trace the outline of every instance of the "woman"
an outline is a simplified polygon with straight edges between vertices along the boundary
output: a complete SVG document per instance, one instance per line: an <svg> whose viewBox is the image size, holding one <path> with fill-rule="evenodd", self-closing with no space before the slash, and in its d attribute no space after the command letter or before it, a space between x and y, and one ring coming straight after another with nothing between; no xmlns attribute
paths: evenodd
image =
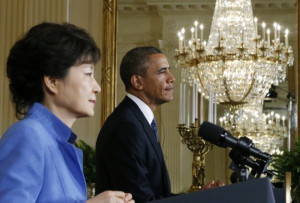
<svg viewBox="0 0 300 203"><path fill-rule="evenodd" d="M25 36L12 47L7 62L7 73L12 101L14 105L17 118L22 119L10 127L1 138L0 143L0 202L86 202L86 186L82 168L82 152L72 145L77 137L70 129L77 118L93 116L96 99L96 94L100 92L100 87L94 77L94 65L100 58L100 51L91 37L83 30L71 24L42 23L30 29ZM88 202L133 202L131 194L118 191L106 191L87 201Z"/></svg>

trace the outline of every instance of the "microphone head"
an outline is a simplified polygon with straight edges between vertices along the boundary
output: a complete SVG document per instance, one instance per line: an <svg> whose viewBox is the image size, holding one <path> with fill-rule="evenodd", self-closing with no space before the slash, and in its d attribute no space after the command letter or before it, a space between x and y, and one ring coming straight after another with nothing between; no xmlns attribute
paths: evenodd
<svg viewBox="0 0 300 203"><path fill-rule="evenodd" d="M222 135L225 131L225 129L221 127L206 121L204 121L201 125L199 131L198 130L198 135L203 138L203 139L208 141L219 146L223 147L222 143L221 142Z"/></svg>

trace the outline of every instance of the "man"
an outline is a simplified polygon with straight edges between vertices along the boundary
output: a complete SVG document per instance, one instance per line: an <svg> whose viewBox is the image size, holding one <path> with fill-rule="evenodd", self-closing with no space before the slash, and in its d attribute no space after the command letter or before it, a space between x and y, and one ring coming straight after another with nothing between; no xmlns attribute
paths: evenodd
<svg viewBox="0 0 300 203"><path fill-rule="evenodd" d="M96 194L106 190L122 190L126 192L130 192L136 202L145 202L157 199L165 198L171 196L170 182L168 173L157 135L153 112L162 104L173 100L173 84L175 79L170 71L170 67L166 57L160 50L154 47L139 47L131 50L124 56L120 66L120 75L127 91L127 95L106 121L99 134L97 142L96 151L97 166L96 170ZM204 186L207 188L218 186L213 181L210 185Z"/></svg>
<svg viewBox="0 0 300 203"><path fill-rule="evenodd" d="M170 182L166 166L160 145L156 137L155 131L151 128L151 124L154 118L153 112L162 104L173 100L173 83L175 79L170 70L169 64L166 57L159 49L152 47L141 47L130 50L124 57L120 66L120 74L128 94L110 116L109 116L99 134L96 150L97 166L97 170L96 193L110 189L122 189L127 192L131 192L136 202L144 202L167 197L171 195Z"/></svg>

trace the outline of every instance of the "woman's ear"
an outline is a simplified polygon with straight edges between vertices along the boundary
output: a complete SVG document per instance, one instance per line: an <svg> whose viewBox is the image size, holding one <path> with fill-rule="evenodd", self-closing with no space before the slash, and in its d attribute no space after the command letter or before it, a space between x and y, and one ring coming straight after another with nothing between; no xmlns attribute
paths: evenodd
<svg viewBox="0 0 300 203"><path fill-rule="evenodd" d="M48 76L44 76L44 80L43 78L45 88L47 92L49 92L51 94L56 94L57 92L58 83L57 78L52 77Z"/></svg>
<svg viewBox="0 0 300 203"><path fill-rule="evenodd" d="M137 75L132 75L131 78L131 83L133 87L134 88L138 90L142 90L143 88L142 80L143 78L141 76Z"/></svg>

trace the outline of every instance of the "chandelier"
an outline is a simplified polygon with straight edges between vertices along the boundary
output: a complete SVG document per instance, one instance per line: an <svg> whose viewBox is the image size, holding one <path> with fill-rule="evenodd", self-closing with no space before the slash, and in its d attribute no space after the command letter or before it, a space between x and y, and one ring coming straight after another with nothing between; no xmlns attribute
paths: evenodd
<svg viewBox="0 0 300 203"><path fill-rule="evenodd" d="M277 85L286 78L286 70L288 66L292 66L294 58L292 53L292 49L288 42L288 30L284 30L284 41L281 33L283 29L277 22L272 25L274 37L271 41L271 29L266 28L266 23L261 23L261 29L259 30L258 22L257 18L253 18L252 8L250 0L217 0L216 3L208 42L204 41L203 34L204 25L200 24L196 21L192 27L190 34L191 38L186 40L186 33L184 28L178 33L179 39L179 46L176 52L175 58L178 66L182 68L182 77L184 83L197 84L198 90L207 100L213 94L219 104L228 104L231 106L238 106L260 100L264 97L272 84ZM258 30L260 31L260 36Z"/></svg>
<svg viewBox="0 0 300 203"><path fill-rule="evenodd" d="M231 108L226 110L223 116L219 118L220 123L222 127L223 127L235 137L241 137L245 136L252 140L255 146L265 152L272 154L280 154L284 148L284 141L287 136L286 116L281 116L277 113L271 112L267 114L262 112L262 105L258 103L250 105L244 105L242 108L236 109Z"/></svg>
<svg viewBox="0 0 300 203"><path fill-rule="evenodd" d="M222 126L236 137L243 136L249 137L257 147L272 154L281 152L277 149L282 149L283 142L282 135L286 135L285 118L273 113L269 115L263 114L261 106L252 105L262 100L272 85L276 85L285 80L287 67L293 65L294 59L292 49L288 42L289 30L283 30L279 23L274 23L270 29L263 21L260 26L257 18L253 18L251 0L217 0L215 7L210 34L207 42L203 38L204 25L195 21L189 33L183 28L178 32L179 42L175 55L176 65L181 68L180 99L178 131L182 137L182 141L193 153L192 175L194 180L190 190L200 189L203 185L205 174L205 155L211 149L211 145L198 136L198 129L203 120L203 98L209 99L208 110L208 121L216 123L217 104L227 104L229 108L220 121Z"/></svg>

